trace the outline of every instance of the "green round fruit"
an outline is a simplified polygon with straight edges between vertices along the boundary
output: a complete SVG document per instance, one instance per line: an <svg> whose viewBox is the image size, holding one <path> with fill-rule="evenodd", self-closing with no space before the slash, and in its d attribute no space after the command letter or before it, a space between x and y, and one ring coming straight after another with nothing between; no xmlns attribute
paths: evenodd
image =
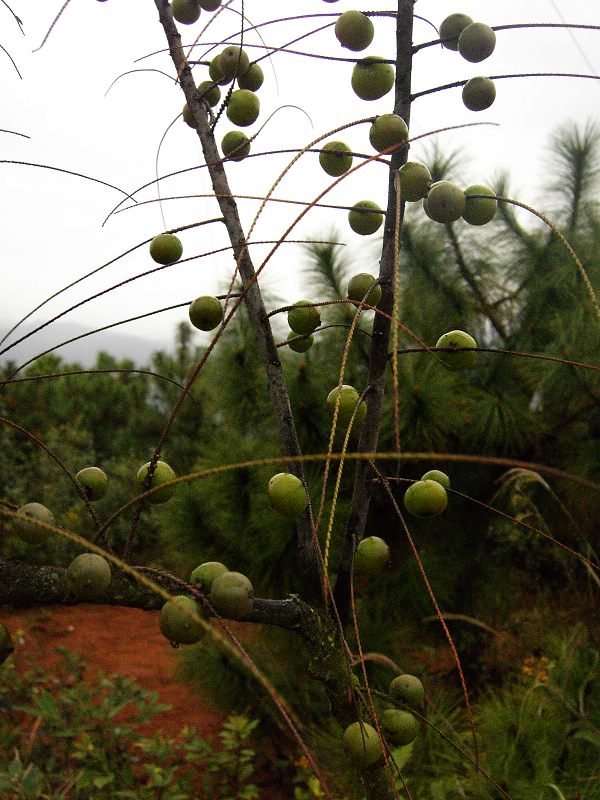
<svg viewBox="0 0 600 800"><path fill-rule="evenodd" d="M376 100L386 95L394 85L395 76L393 67L382 58L374 55L360 60L354 66L351 79L352 89L359 98L368 101Z"/></svg>
<svg viewBox="0 0 600 800"><path fill-rule="evenodd" d="M386 709L381 716L381 724L387 738L396 745L407 745L414 741L418 733L418 723L414 715L407 711L396 709Z"/></svg>
<svg viewBox="0 0 600 800"><path fill-rule="evenodd" d="M415 202L424 198L427 194L431 185L431 175L429 169L422 163L408 161L400 168L399 172L401 191L401 199L410 202Z"/></svg>
<svg viewBox="0 0 600 800"><path fill-rule="evenodd" d="M426 472L421 478L421 480L432 480L436 481L442 485L446 490L450 490L451 484L449 476L445 473L439 470L433 469Z"/></svg>
<svg viewBox="0 0 600 800"><path fill-rule="evenodd" d="M202 296L197 298L190 304L188 312L191 324L196 328L203 331L210 331L216 328L221 322L223 318L223 311L221 303L216 297L208 296Z"/></svg>
<svg viewBox="0 0 600 800"><path fill-rule="evenodd" d="M478 226L486 224L492 220L496 214L498 203L494 192L488 187L481 185L473 185L465 189L466 204L462 216L467 223ZM468 197L470 195L479 195L481 194L489 196L485 198Z"/></svg>
<svg viewBox="0 0 600 800"><path fill-rule="evenodd" d="M362 51L370 45L374 36L374 27L372 22L369 17L359 11L350 10L341 14L336 22L334 30L338 40L343 47L355 52Z"/></svg>
<svg viewBox="0 0 600 800"><path fill-rule="evenodd" d="M234 77L242 75L249 69L250 64L248 55L244 50L236 46L232 45L225 48L218 57L218 65L223 78L233 79Z"/></svg>
<svg viewBox="0 0 600 800"><path fill-rule="evenodd" d="M322 169L329 175L334 177L338 177L344 174L351 168L353 160L349 146L342 141L332 140L324 145L319 154L319 162Z"/></svg>
<svg viewBox="0 0 600 800"><path fill-rule="evenodd" d="M51 525L56 525L53 514L48 508L41 504L36 502L30 502L17 509L18 518L13 519L13 528L16 534L24 541L30 544L41 544L49 537L49 531L43 529L26 520L33 519Z"/></svg>
<svg viewBox="0 0 600 800"><path fill-rule="evenodd" d="M356 575L363 576L369 578L375 577L385 570L389 564L390 560L390 551L386 542L378 536L370 536L361 540L356 549L354 556L354 571Z"/></svg>
<svg viewBox="0 0 600 800"><path fill-rule="evenodd" d="M111 571L108 561L98 554L86 552L73 559L67 570L67 582L71 594L79 600L90 600L95 599L102 595L111 582Z"/></svg>
<svg viewBox="0 0 600 800"><path fill-rule="evenodd" d="M106 495L108 487L108 478L105 472L97 467L86 467L79 471L75 476L83 488L88 500L93 501L101 499Z"/></svg>
<svg viewBox="0 0 600 800"><path fill-rule="evenodd" d="M470 368L476 364L477 358L477 352L474 350L465 350L454 353L450 352L440 352L439 355L443 361L446 367L454 371ZM436 343L436 347L441 348L476 348L477 344L474 338L464 331L458 330L453 330L442 335Z"/></svg>
<svg viewBox="0 0 600 800"><path fill-rule="evenodd" d="M382 747L376 730L369 723L355 722L349 725L345 730L343 736L343 743L344 749L349 759L354 765L360 769L365 769L379 763L383 756Z"/></svg>
<svg viewBox="0 0 600 800"><path fill-rule="evenodd" d="M238 84L239 88L248 90L255 92L260 89L264 81L264 74L260 65L256 63L252 63L243 75L240 75L238 79Z"/></svg>
<svg viewBox="0 0 600 800"><path fill-rule="evenodd" d="M360 273L353 276L348 283L347 293L348 299L357 303L364 302L372 306L377 306L382 297L382 290L380 285L376 283L377 277L367 273Z"/></svg>
<svg viewBox="0 0 600 800"><path fill-rule="evenodd" d="M353 231L360 235L369 235L376 232L381 226L383 222L383 214L380 207L374 202L369 200L363 200L354 204L348 214L348 221Z"/></svg>
<svg viewBox="0 0 600 800"><path fill-rule="evenodd" d="M493 103L496 97L496 90L494 82L489 78L482 76L476 76L467 81L462 90L462 99L464 104L469 110L477 112L488 109Z"/></svg>
<svg viewBox="0 0 600 800"><path fill-rule="evenodd" d="M158 235L153 238L150 244L150 254L152 259L159 264L165 265L177 262L181 257L183 250L182 244L178 237L172 234L164 233Z"/></svg>
<svg viewBox="0 0 600 800"><path fill-rule="evenodd" d="M371 144L376 151L380 152L395 145L407 144L408 136L408 127L403 119L399 116L390 112L377 117L371 126L369 133L369 139ZM397 148L396 152L402 148Z"/></svg>
<svg viewBox="0 0 600 800"><path fill-rule="evenodd" d="M407 705L414 708L422 704L424 697L424 688L420 679L412 674L402 674L392 680L389 687L389 695L393 701Z"/></svg>
<svg viewBox="0 0 600 800"><path fill-rule="evenodd" d="M238 89L232 93L227 108L226 113L228 118L232 123L241 127L247 127L255 122L259 115L260 109L260 102L258 96L254 93L245 89Z"/></svg>
<svg viewBox="0 0 600 800"><path fill-rule="evenodd" d="M199 19L201 11L199 0L171 0L171 8L174 19L178 22L184 24L193 24Z"/></svg>
<svg viewBox="0 0 600 800"><path fill-rule="evenodd" d="M288 472L282 472L275 475L269 480L267 491L271 506L279 513L283 516L292 519L304 512L308 504L308 498L306 490L301 480L294 475Z"/></svg>
<svg viewBox="0 0 600 800"><path fill-rule="evenodd" d="M442 513L447 506L448 500L447 494L445 489L439 482L432 480L420 480L409 486L404 495L404 504L407 511L413 515L418 517L425 518L436 516Z"/></svg>
<svg viewBox="0 0 600 800"><path fill-rule="evenodd" d="M208 11L213 11L217 9L221 6L222 0L198 0L199 3L202 9Z"/></svg>
<svg viewBox="0 0 600 800"><path fill-rule="evenodd" d="M245 575L237 572L224 572L216 577L212 584L210 594L210 601L215 610L222 616L231 619L239 619L249 615L253 605L254 591L251 582Z"/></svg>
<svg viewBox="0 0 600 800"><path fill-rule="evenodd" d="M201 623L196 617L203 619L204 614L200 605L191 597L184 595L177 595L163 605L160 613L159 622L160 631L168 641L178 644L193 644L201 640L205 634L205 630Z"/></svg>
<svg viewBox="0 0 600 800"><path fill-rule="evenodd" d="M220 575L229 571L227 567L220 562L211 561L202 563L191 572L189 583L197 588L205 594L209 594L214 580Z"/></svg>
<svg viewBox="0 0 600 800"><path fill-rule="evenodd" d="M201 95L201 99L207 103L211 107L215 107L219 102L221 98L221 91L218 85L217 85L211 80L206 80L197 85L197 92Z"/></svg>
<svg viewBox="0 0 600 800"><path fill-rule="evenodd" d="M212 81L221 85L226 85L230 83L233 79L225 76L219 64L219 57L217 54L211 61L209 65L209 76Z"/></svg>
<svg viewBox="0 0 600 800"><path fill-rule="evenodd" d="M241 161L249 154L251 147L250 139L241 131L234 130L227 133L223 138L221 144L221 148L224 156L234 161Z"/></svg>
<svg viewBox="0 0 600 800"><path fill-rule="evenodd" d="M429 217L436 222L448 224L457 220L460 218L465 208L466 202L464 191L454 184L448 181L439 181L431 186L426 199L427 212Z"/></svg>
<svg viewBox="0 0 600 800"><path fill-rule="evenodd" d="M340 396L338 409L337 424L342 428L347 428L356 408L356 413L354 416L353 427L355 430L362 424L367 412L367 406L365 400L360 400L360 396L356 389L352 386L343 384L341 387L336 387L329 392L326 402L332 420L335 412L337 394Z"/></svg>
<svg viewBox="0 0 600 800"><path fill-rule="evenodd" d="M0 665L2 665L14 650L14 647L10 633L8 629L4 624L0 623Z"/></svg>
<svg viewBox="0 0 600 800"><path fill-rule="evenodd" d="M172 468L165 462L159 460L156 464L149 489L153 489L168 481L175 479L176 475ZM176 490L177 486L165 486L164 488L149 497L148 500L151 504L161 504L167 502L172 496ZM136 485L139 492L146 491L142 488L151 462L148 462L139 468L136 477Z"/></svg>
<svg viewBox="0 0 600 800"><path fill-rule="evenodd" d="M443 47L456 51L458 50L458 38L463 30L469 25L473 23L472 17L462 13L453 13L444 19L440 26L440 37L443 41Z"/></svg>
<svg viewBox="0 0 600 800"><path fill-rule="evenodd" d="M294 331L290 331L287 338L288 347L295 352L299 353L303 353L309 350L314 341L314 335L297 335Z"/></svg>
<svg viewBox="0 0 600 800"><path fill-rule="evenodd" d="M482 61L489 57L494 51L496 42L496 36L494 30L486 24L482 23L474 22L463 29L458 39L458 50L462 57L472 63L477 63Z"/></svg>
<svg viewBox="0 0 600 800"><path fill-rule="evenodd" d="M191 128L195 128L195 123L188 103L186 102L182 109L182 117L184 122Z"/></svg>
<svg viewBox="0 0 600 800"><path fill-rule="evenodd" d="M311 334L321 323L321 319L319 309L315 306L307 305L312 301L306 300L300 300L293 304L293 306L288 312L287 320L290 327L295 334L307 335Z"/></svg>

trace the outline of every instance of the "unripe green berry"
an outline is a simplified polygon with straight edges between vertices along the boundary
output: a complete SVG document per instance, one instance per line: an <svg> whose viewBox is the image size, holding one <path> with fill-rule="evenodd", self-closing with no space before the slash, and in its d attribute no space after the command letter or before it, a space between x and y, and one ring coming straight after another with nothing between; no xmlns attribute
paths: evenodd
<svg viewBox="0 0 600 800"><path fill-rule="evenodd" d="M152 478L149 489L153 489L163 484L176 478L176 475L172 468L164 461L158 460ZM177 486L165 486L163 489L149 496L148 501L152 504L161 504L167 502L172 496L176 490ZM139 468L136 478L136 484L138 491L146 491L143 487L151 462L148 462Z"/></svg>
<svg viewBox="0 0 600 800"><path fill-rule="evenodd" d="M436 222L448 224L457 220L460 218L465 208L466 201L464 192L456 185L448 181L439 181L431 186L426 199L426 207L428 216Z"/></svg>
<svg viewBox="0 0 600 800"><path fill-rule="evenodd" d="M216 297L208 296L202 296L195 299L191 304L188 311L191 324L196 328L203 331L210 331L216 328L221 322L223 318L223 310L220 302Z"/></svg>
<svg viewBox="0 0 600 800"><path fill-rule="evenodd" d="M444 19L440 26L440 39L444 40L443 45L445 48L456 51L458 50L458 38L462 31L469 25L473 23L472 17L462 13L453 13Z"/></svg>
<svg viewBox="0 0 600 800"><path fill-rule="evenodd" d="M246 89L255 92L260 89L264 81L264 74L260 65L256 63L252 63L244 74L240 75L238 79L238 85L240 89Z"/></svg>
<svg viewBox="0 0 600 800"><path fill-rule="evenodd" d="M353 10L348 10L341 14L336 22L334 30L337 39L343 47L355 52L362 51L370 45L374 36L374 27L369 17L359 11Z"/></svg>
<svg viewBox="0 0 600 800"><path fill-rule="evenodd" d="M205 630L198 618L202 619L204 614L200 605L191 597L184 595L179 595L173 597L162 606L159 619L160 632L171 642L175 644L193 644L201 640L205 635Z"/></svg>
<svg viewBox="0 0 600 800"><path fill-rule="evenodd" d="M383 223L383 214L380 207L374 202L370 200L363 200L354 204L348 214L348 219L351 229L356 233L360 235L369 235L374 233L380 228Z"/></svg>
<svg viewBox="0 0 600 800"><path fill-rule="evenodd" d="M301 300L296 302L288 312L287 320L290 327L296 334L307 335L311 334L321 323L321 319L319 309L315 306L308 305L311 301L305 300Z"/></svg>
<svg viewBox="0 0 600 800"><path fill-rule="evenodd" d="M69 589L76 598L83 601L95 599L104 593L111 581L111 571L108 562L100 554L86 552L76 557L70 564L67 570L67 578Z"/></svg>
<svg viewBox="0 0 600 800"><path fill-rule="evenodd" d="M469 110L477 112L488 109L494 102L496 95L496 90L494 82L489 78L482 76L476 76L467 81L462 90L462 99L464 104Z"/></svg>
<svg viewBox="0 0 600 800"><path fill-rule="evenodd" d="M456 371L473 367L476 363L477 359L477 350L457 350L457 352L440 352L439 355L446 367L451 370ZM474 338L464 331L458 330L453 330L442 335L436 343L436 347L441 348L476 348L477 344Z"/></svg>
<svg viewBox="0 0 600 800"><path fill-rule="evenodd" d="M241 131L234 130L228 132L223 138L221 144L221 149L224 156L234 161L241 161L249 154L251 147L250 139Z"/></svg>
<svg viewBox="0 0 600 800"><path fill-rule="evenodd" d="M380 152L394 145L405 145L408 139L408 127L403 119L395 114L392 113L388 114L384 114L376 118L372 124L369 133L369 140L374 149ZM402 148L398 147L394 152L396 152Z"/></svg>
<svg viewBox="0 0 600 800"><path fill-rule="evenodd" d="M424 697L424 688L420 679L412 674L403 674L396 677L391 681L388 693L393 701L407 705L414 708L422 704Z"/></svg>
<svg viewBox="0 0 600 800"><path fill-rule="evenodd" d="M353 276L348 283L347 294L348 298L356 303L364 302L372 306L377 306L382 297L382 290L380 285L376 281L376 277L367 273L360 273Z"/></svg>
<svg viewBox="0 0 600 800"><path fill-rule="evenodd" d="M436 481L430 480L420 480L409 486L404 495L404 504L407 511L415 516L425 518L436 516L442 513L447 506L448 500L446 491L442 485Z"/></svg>
<svg viewBox="0 0 600 800"><path fill-rule="evenodd" d="M165 265L177 262L181 257L183 250L182 244L178 237L172 234L163 233L154 237L150 244L150 254L152 259L159 264Z"/></svg>
<svg viewBox="0 0 600 800"><path fill-rule="evenodd" d="M466 204L462 216L467 223L478 226L486 224L492 220L496 213L498 203L494 192L488 187L481 185L473 185L465 189ZM488 195L488 197L481 198L473 197L469 197L469 195Z"/></svg>
<svg viewBox="0 0 600 800"><path fill-rule="evenodd" d="M226 114L229 120L235 125L242 127L246 127L253 124L259 116L260 110L260 102L258 96L254 93L246 89L238 89L233 92L231 96L227 107Z"/></svg>
<svg viewBox="0 0 600 800"><path fill-rule="evenodd" d="M421 480L432 480L436 481L442 485L446 490L450 490L451 484L449 476L445 473L439 470L433 469L426 472L421 478Z"/></svg>
<svg viewBox="0 0 600 800"><path fill-rule="evenodd" d="M472 63L477 63L482 61L489 57L494 51L496 42L496 36L494 30L486 24L475 22L463 29L458 39L458 50L463 58Z"/></svg>
<svg viewBox="0 0 600 800"><path fill-rule="evenodd" d="M304 511L308 504L308 498L305 487L301 480L294 475L288 472L283 472L275 475L269 480L267 491L271 506L279 513L283 516L292 519L296 517Z"/></svg>
<svg viewBox="0 0 600 800"><path fill-rule="evenodd" d="M309 350L314 341L314 335L299 335L293 331L290 331L287 338L288 347L295 352L299 353L303 353Z"/></svg>
<svg viewBox="0 0 600 800"><path fill-rule="evenodd" d="M380 57L371 56L360 60L355 65L352 72L351 85L356 95L363 100L370 101L376 100L387 94L394 86L395 75L393 67Z"/></svg>
<svg viewBox="0 0 600 800"><path fill-rule="evenodd" d="M333 140L325 144L319 154L319 162L322 169L329 175L334 177L338 177L344 174L351 168L353 159L350 149L347 144L341 141Z"/></svg>
<svg viewBox="0 0 600 800"><path fill-rule="evenodd" d="M210 593L212 584L215 578L219 575L229 571L223 563L211 561L202 563L191 572L189 583L196 587L205 594Z"/></svg>
<svg viewBox="0 0 600 800"><path fill-rule="evenodd" d="M427 194L431 185L431 175L429 169L422 163L408 161L399 170L401 193L401 199L410 202L415 202L424 198Z"/></svg>

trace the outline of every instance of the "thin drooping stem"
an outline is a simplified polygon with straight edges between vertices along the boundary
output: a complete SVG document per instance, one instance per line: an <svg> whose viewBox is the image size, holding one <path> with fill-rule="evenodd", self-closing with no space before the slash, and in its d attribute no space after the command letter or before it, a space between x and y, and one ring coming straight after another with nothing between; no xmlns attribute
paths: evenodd
<svg viewBox="0 0 600 800"><path fill-rule="evenodd" d="M155 0L160 20L168 42L170 53L195 124L209 172L216 199L220 207L244 288L247 289L245 300L249 316L254 329L267 375L268 387L276 418L283 453L287 456L297 456L301 453L281 364L259 286L255 279L254 266L248 250L236 203L232 196L225 170L212 133L205 107L199 97L191 70L186 62L179 33L174 23L169 3L165 0ZM322 602L318 562L313 541L309 515L306 511L298 520L297 527L303 575L303 596L308 600ZM288 465L289 471L295 474L305 483L302 465L296 461Z"/></svg>
<svg viewBox="0 0 600 800"><path fill-rule="evenodd" d="M369 391L366 396L367 414L361 430L358 451L373 452L377 449L381 420L390 335L390 318L394 305L393 289L394 279L394 245L397 220L395 178L398 169L407 159L408 148L399 148L392 154L390 168L388 191L388 203L384 226L383 244L379 278L382 294L378 307L384 313L376 315L374 319L368 379ZM369 478L370 466L364 461L357 464L352 498L342 555L334 595L342 621L348 621L352 553L363 535L372 492L372 484ZM394 113L403 118L408 126L410 122L411 94L411 76L413 52L412 37L414 8L412 0L398 0L396 31L396 65Z"/></svg>

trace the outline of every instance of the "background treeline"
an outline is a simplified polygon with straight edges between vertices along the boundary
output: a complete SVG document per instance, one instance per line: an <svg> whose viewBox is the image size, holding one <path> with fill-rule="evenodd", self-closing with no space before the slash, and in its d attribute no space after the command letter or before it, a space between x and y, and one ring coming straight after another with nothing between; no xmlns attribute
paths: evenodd
<svg viewBox="0 0 600 800"><path fill-rule="evenodd" d="M455 494L445 515L431 520L408 520L429 580L451 628L474 698L482 705L484 761L518 797L528 798L527 786L561 773L584 798L600 797L600 781L576 784L600 755L597 609L598 579L571 555L515 521L532 525L597 561L600 495L573 482L493 464L402 459L387 470L393 478L415 479L432 466L448 472L454 489L479 502ZM427 224L420 208L407 208L400 266L400 321L431 347L442 333L457 328L470 332L481 347L546 355L597 365L599 336L593 308L575 264L549 228L502 202L496 218L484 233L461 224L446 227ZM597 371L522 356L483 351L474 370L452 373L401 331L398 347L414 349L398 357L400 434L402 452L460 453L534 461L598 482L600 470L600 384ZM73 472L89 464L103 467L111 481L107 497L96 505L100 516L109 514L134 494L136 470L149 459L180 389L162 378L140 373L106 372L9 382L0 393L0 413L39 437ZM171 502L143 513L133 542L133 562L166 569L184 578L200 561L219 560L250 577L259 596L278 597L297 591L295 531L269 508L265 485L277 468L241 468L181 487ZM162 455L179 474L279 454L262 364L243 307L231 323L181 409ZM372 585L357 584L357 609L364 652L384 653L405 670L423 675L434 702L427 713L465 733L465 717L456 675L439 623L428 621L433 609L400 524L382 490L372 504L367 532L384 537L393 552L390 570ZM577 251L597 292L600 288L599 133L591 126L584 130L560 130L553 139L552 172L542 205ZM331 422L324 399L338 382L340 358L355 308L342 303L322 308L323 326L310 350L301 356L281 347L294 414L304 453L325 452ZM51 508L60 524L85 535L90 530L85 508L64 475L40 448L15 428L0 426L0 495L15 505L38 500ZM303 672L305 661L291 633L265 629L251 651L259 666L279 665L274 681L310 723L319 719L323 697ZM356 272L375 272L376 249L370 266L330 244L306 247L303 298L315 301L344 300L348 278ZM186 670L234 711L262 704L251 685L219 654L202 644L185 652ZM415 745L426 782L411 787L414 797L448 797L446 783L464 780L462 796L481 797L460 757L431 731ZM516 707L523 709L521 721L538 712L533 685L555 689L544 714L557 713L557 741L541 744L527 727L519 749L507 753ZM193 345L190 326L179 324L173 352L156 352L148 369L183 384L204 349ZM0 539L0 553L41 563L66 563L76 552L71 544L53 540L36 550L11 537ZM352 342L344 380L362 391L366 381L365 345L373 317L366 313ZM26 369L20 379L76 371L78 367L50 354ZM431 151L429 163L434 180L456 176L461 164ZM393 394L390 390L380 450L394 450ZM367 665L374 688L387 688L391 669L376 658ZM351 489L352 467L345 468L336 519L342 520ZM314 504L319 502L323 464L306 467ZM118 553L131 524L131 513L115 524L110 540ZM97 370L127 370L135 366L100 353ZM506 177L493 184L500 195L512 195ZM490 504L515 519L499 516L478 503ZM491 763L500 751L512 765ZM572 747L568 737L587 730ZM331 564L336 566L335 523ZM396 496L400 501L406 484L399 482Z"/></svg>

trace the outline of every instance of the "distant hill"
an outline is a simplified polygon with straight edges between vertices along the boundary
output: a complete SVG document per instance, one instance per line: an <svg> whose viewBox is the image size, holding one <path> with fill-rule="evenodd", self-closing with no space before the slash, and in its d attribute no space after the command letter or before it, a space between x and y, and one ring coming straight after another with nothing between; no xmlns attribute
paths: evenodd
<svg viewBox="0 0 600 800"><path fill-rule="evenodd" d="M10 360L20 364L50 348L66 362L76 362L85 367L93 366L98 352L103 351L118 359L129 358L139 366L149 364L151 354L158 350L172 351L173 341L153 340L118 332L106 331L89 336L59 348L55 347L62 342L89 332L90 329L76 323L57 321L20 343L0 357L0 365ZM18 328L0 348L4 347L42 324L39 319L32 322L28 321ZM2 321L0 329L3 333L11 328L14 323Z"/></svg>

